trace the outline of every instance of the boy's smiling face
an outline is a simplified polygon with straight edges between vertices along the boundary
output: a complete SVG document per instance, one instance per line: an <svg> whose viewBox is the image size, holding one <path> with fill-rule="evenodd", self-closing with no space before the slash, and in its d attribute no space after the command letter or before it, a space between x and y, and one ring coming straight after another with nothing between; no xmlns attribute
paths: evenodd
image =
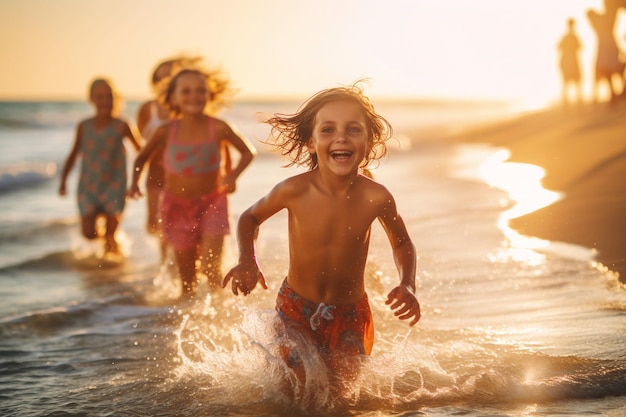
<svg viewBox="0 0 626 417"><path fill-rule="evenodd" d="M358 172L359 165L363 160L369 147L369 137L365 118L362 108L358 103L348 100L338 100L327 103L317 112L312 132L312 136L307 143L307 148L311 154L316 154L319 168L323 170L328 170L337 175L342 176L348 175Z"/></svg>

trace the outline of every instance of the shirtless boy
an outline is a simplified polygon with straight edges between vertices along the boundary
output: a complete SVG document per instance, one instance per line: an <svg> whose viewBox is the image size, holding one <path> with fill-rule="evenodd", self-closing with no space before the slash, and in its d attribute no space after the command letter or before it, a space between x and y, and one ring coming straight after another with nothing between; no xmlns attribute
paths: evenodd
<svg viewBox="0 0 626 417"><path fill-rule="evenodd" d="M391 193L382 185L358 173L372 161L379 159L386 153L385 142L391 137L392 128L384 118L376 114L372 105L357 85L321 91L308 100L295 115L277 114L266 122L272 126L272 138L276 147L295 164L308 165L310 170L282 181L240 216L237 229L239 263L224 277L223 286L231 282L233 293L247 295L259 284L267 290L265 278L256 259L255 243L260 225L282 209L288 210L289 263L287 275L277 296L276 308L287 332L296 332L314 344L330 369L345 375L354 374L349 358L370 354L373 344L373 322L365 287L364 273L369 247L371 225L376 220L380 221L389 239L400 282L388 295L386 302L398 318L414 326L421 317L420 306L415 294L416 251ZM285 346L281 351L286 363L302 380L305 376L302 361L297 352Z"/></svg>

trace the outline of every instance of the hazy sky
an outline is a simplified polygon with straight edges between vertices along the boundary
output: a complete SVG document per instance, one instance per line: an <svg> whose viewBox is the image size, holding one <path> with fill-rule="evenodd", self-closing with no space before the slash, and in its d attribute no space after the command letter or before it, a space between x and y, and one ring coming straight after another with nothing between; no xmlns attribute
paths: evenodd
<svg viewBox="0 0 626 417"><path fill-rule="evenodd" d="M142 98L150 95L148 79L154 66L159 60L182 53L198 54L205 57L208 64L221 67L230 75L239 90L238 98L293 95L308 96L320 89L348 83L362 77L371 78L371 86L367 91L371 96L473 98L518 98L541 101L558 98L560 91L556 44L565 31L565 20L570 16L578 19L578 31L584 44L583 64L585 77L589 79L595 39L584 16L587 8L603 9L600 0L181 0L0 0L0 54L3 64L0 68L0 98L84 98L87 85L95 75L109 76L125 98Z"/></svg>

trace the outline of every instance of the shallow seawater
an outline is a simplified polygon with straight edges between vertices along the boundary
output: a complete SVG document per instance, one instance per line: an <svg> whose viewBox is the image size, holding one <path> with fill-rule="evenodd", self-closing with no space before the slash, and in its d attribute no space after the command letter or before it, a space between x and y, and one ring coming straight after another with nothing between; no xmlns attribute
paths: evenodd
<svg viewBox="0 0 626 417"><path fill-rule="evenodd" d="M74 201L57 197L54 175L0 194L0 414L10 416L139 416L291 416L295 415L378 416L619 416L625 414L626 372L624 312L626 305L624 289L610 272L596 268L586 248L564 250L518 245L500 228L502 216L518 204L509 192L488 184L481 175L482 163L497 150L484 147L458 147L429 141L392 148L373 175L391 190L419 252L418 294L424 316L415 328L395 318L383 301L398 279L387 238L378 224L373 227L366 282L375 322L376 338L372 356L362 360L360 373L338 396L331 386L332 371L326 370L313 352L307 356L307 383L296 387L296 400L285 395L284 381L295 381L277 355L274 302L287 266L286 217L283 212L263 225L258 242L259 261L271 287L242 298L201 284L196 300L180 304L176 297L178 288L171 263L160 266L157 243L144 232L145 201L129 201L122 225L123 259L101 259L98 246L86 244L79 236ZM281 179L299 170L282 168L280 159L263 151L240 180L238 192L229 199L233 226L239 213ZM224 270L233 265L238 255L232 235L227 242ZM51 161L63 158L64 149Z"/></svg>

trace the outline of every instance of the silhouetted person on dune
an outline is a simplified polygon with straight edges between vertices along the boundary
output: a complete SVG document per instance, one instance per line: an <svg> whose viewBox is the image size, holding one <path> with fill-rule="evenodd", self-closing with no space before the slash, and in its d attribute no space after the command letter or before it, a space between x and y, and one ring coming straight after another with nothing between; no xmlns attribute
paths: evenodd
<svg viewBox="0 0 626 417"><path fill-rule="evenodd" d="M599 101L599 91L602 81L606 80L609 90L611 103L620 94L623 82L623 77L625 64L620 61L619 50L613 35L614 20L614 16L591 9L587 11L587 16L592 27L596 33L598 42L597 47L592 100L595 102ZM615 80L620 80L617 86Z"/></svg>
<svg viewBox="0 0 626 417"><path fill-rule="evenodd" d="M567 32L561 39L558 45L558 49L560 53L559 65L561 72L563 85L562 90L562 101L564 106L568 105L571 87L573 86L577 104L582 103L582 95L581 74L579 62L579 52L581 48L581 44L575 30L576 22L571 18L567 20Z"/></svg>
<svg viewBox="0 0 626 417"><path fill-rule="evenodd" d="M618 12L622 9L622 10L626 11L626 0L604 0L605 8L607 15L612 25L611 32L613 33ZM620 97L622 100L626 100L626 71L622 75L622 82L623 88ZM626 62L626 52L622 56L622 60ZM626 35L623 39L626 40ZM623 34L619 36L624 36Z"/></svg>
<svg viewBox="0 0 626 417"><path fill-rule="evenodd" d="M620 9L626 9L626 0L604 0L604 3L606 14L610 19L612 27L614 24L617 13Z"/></svg>

